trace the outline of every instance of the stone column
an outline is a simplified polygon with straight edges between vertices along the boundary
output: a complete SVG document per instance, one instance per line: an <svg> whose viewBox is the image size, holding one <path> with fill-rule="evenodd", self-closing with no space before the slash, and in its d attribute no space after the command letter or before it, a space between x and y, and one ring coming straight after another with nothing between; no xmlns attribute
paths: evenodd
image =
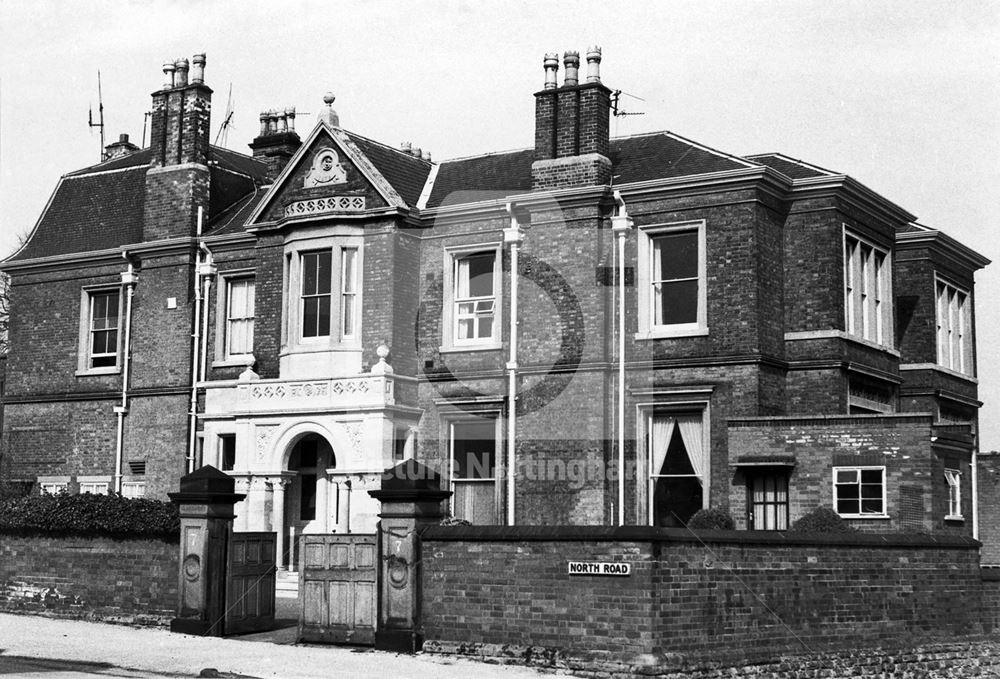
<svg viewBox="0 0 1000 679"><path fill-rule="evenodd" d="M284 499L285 487L288 484L289 480L280 476L272 481L273 497L273 522L276 534L276 546L277 566L278 570L286 570L285 545L285 503Z"/></svg>
<svg viewBox="0 0 1000 679"><path fill-rule="evenodd" d="M329 493L328 491L330 482L328 474L325 470L317 470L317 482L316 497L318 528L318 532L324 534L328 532L329 502Z"/></svg>
<svg viewBox="0 0 1000 679"><path fill-rule="evenodd" d="M171 622L171 631L206 636L222 636L224 632L225 588L227 550L234 517L233 506L246 496L234 492L235 482L229 475L207 465L180 479L180 491L168 494L171 500L178 505L181 520L180 563L177 615Z"/></svg>
<svg viewBox="0 0 1000 679"><path fill-rule="evenodd" d="M380 520L378 529L382 558L379 585L380 590L378 625L376 632L376 648L411 653L421 650L422 644L420 599L421 585L420 546L419 533L423 527L439 523L443 516L442 502L450 497L452 492L441 490L441 478L436 472L411 459L385 471L382 477L380 490L368 492L372 497L381 502Z"/></svg>

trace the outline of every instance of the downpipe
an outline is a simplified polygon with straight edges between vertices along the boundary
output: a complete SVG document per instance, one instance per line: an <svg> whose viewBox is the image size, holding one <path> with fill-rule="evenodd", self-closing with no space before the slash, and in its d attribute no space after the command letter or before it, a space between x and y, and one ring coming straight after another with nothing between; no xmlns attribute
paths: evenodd
<svg viewBox="0 0 1000 679"><path fill-rule="evenodd" d="M128 263L127 270L121 273L121 282L126 292L125 307L125 322L122 355L122 383L120 403L114 409L117 419L114 492L120 494L122 490L124 447L124 417L128 413L130 372L132 310L134 291L138 281L138 276L135 271L133 259L126 250L121 253Z"/></svg>

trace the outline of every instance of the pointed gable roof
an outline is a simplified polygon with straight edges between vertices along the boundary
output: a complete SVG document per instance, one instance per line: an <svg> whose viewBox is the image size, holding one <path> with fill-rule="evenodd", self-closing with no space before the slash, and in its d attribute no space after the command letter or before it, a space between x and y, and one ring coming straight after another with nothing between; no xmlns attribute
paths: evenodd
<svg viewBox="0 0 1000 679"><path fill-rule="evenodd" d="M361 136L319 121L282 171L266 195L252 210L246 219L245 224L271 223L286 218L287 210L311 201L310 209L319 201L352 197L363 198L363 208L354 207L349 210L355 212L381 207L404 209L415 206L431 169L431 163ZM307 187L304 181L311 170L313 159L326 148L334 148L346 179L326 185ZM303 216L313 216L317 214L336 214L344 210L329 207L330 203L325 203L326 209L320 212L302 212Z"/></svg>

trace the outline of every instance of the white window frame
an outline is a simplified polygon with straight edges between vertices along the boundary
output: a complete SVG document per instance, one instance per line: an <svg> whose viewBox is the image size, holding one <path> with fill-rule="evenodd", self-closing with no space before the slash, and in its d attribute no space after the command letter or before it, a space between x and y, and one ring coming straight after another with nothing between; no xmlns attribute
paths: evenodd
<svg viewBox="0 0 1000 679"><path fill-rule="evenodd" d="M106 476L78 476L77 481L79 488L79 494L83 494L88 493L96 495L107 495L110 491L110 477Z"/></svg>
<svg viewBox="0 0 1000 679"><path fill-rule="evenodd" d="M842 518L859 519L884 519L889 518L887 511L887 480L886 467L882 465L861 465L859 466L835 466L832 470L832 498L833 508ZM862 507L861 486L861 472L876 470L881 471L881 512L861 512ZM857 479L856 483L859 489L858 503L860 513L840 513L838 506L839 499L838 490L838 472L852 472L857 472Z"/></svg>
<svg viewBox="0 0 1000 679"><path fill-rule="evenodd" d="M844 317L845 331L849 335L885 348L893 348L894 342L892 291L892 264L890 251L843 225L843 286L845 313Z"/></svg>
<svg viewBox="0 0 1000 679"><path fill-rule="evenodd" d="M501 410L486 410L458 415L450 415L444 418L442 423L447 432L448 486L452 494L449 500L449 513L455 517L455 483L494 483L494 504L496 521L495 525L506 525L506 518L503 493L504 470L503 419ZM455 425L485 422L485 420L494 420L494 475L492 479L459 478L455 474Z"/></svg>
<svg viewBox="0 0 1000 679"><path fill-rule="evenodd" d="M317 237L306 234L286 243L284 250L285 257L282 318L282 351L291 353L342 349L359 350L363 328L363 304L364 256L363 237L357 227L333 228L333 235ZM331 255L330 288L330 334L303 338L302 269L302 259L304 255L328 250ZM353 334L347 335L343 333L343 253L345 249L356 251L353 292L354 318Z"/></svg>
<svg viewBox="0 0 1000 679"><path fill-rule="evenodd" d="M341 341L350 341L358 338L359 319L357 302L359 294L358 265L360 258L360 247L340 247L340 300L338 318ZM350 268L347 265L349 255L353 257L353 262ZM348 320L350 320L350 328L348 328Z"/></svg>
<svg viewBox="0 0 1000 679"><path fill-rule="evenodd" d="M640 436L639 441L644 442L636 458L636 516L647 525L654 525L653 506L653 496L654 484L651 466L653 447L652 424L654 417L662 415L701 413L702 442L705 447L706 466L702 480L702 508L708 508L710 504L713 451L711 443L711 408L709 399L713 388L695 386L688 390L684 388L674 391L659 392L654 395L655 401L638 403L636 407L636 429Z"/></svg>
<svg viewBox="0 0 1000 679"><path fill-rule="evenodd" d="M975 376L973 356L972 325L972 301L969 291L939 276L935 276L935 295L937 364L949 370L969 376Z"/></svg>
<svg viewBox="0 0 1000 679"><path fill-rule="evenodd" d="M638 330L635 336L638 340L707 335L709 331L707 319L707 249L706 222L702 220L655 224L639 226L638 231L637 301L638 305ZM654 239L659 236L692 231L697 231L698 251L698 284L697 319L694 323L656 324L655 296L654 292L655 250Z"/></svg>
<svg viewBox="0 0 1000 679"><path fill-rule="evenodd" d="M46 495L56 495L60 493L68 491L68 482L40 482L39 485L41 494Z"/></svg>
<svg viewBox="0 0 1000 679"><path fill-rule="evenodd" d="M124 298L123 290L120 284L85 286L81 289L77 376L117 374L121 372L122 346L123 342ZM92 366L93 355L92 350L93 316L93 299L96 294L116 293L118 297L118 313L116 330L117 334L116 341L115 364L111 366Z"/></svg>
<svg viewBox="0 0 1000 679"><path fill-rule="evenodd" d="M495 242L445 247L443 253L443 272L444 276L442 318L442 344L438 350L443 352L495 350L502 349L502 326L503 320L502 277L503 259L502 244ZM456 292L459 261L467 256L492 252L494 256L493 284L494 300L492 332L489 337L458 339L458 321Z"/></svg>
<svg viewBox="0 0 1000 679"><path fill-rule="evenodd" d="M256 278L252 270L239 270L219 275L220 284L217 291L216 310L216 346L214 366L235 365L246 365L253 356L253 346L256 321L255 307L256 295ZM249 339L250 351L243 353L230 353L231 323L234 319L231 316L232 285L236 284L251 282L253 286L254 303L250 309L251 315L236 320L249 321Z"/></svg>
<svg viewBox="0 0 1000 679"><path fill-rule="evenodd" d="M947 468L944 471L945 480L948 487L948 509L945 520L965 520L962 513L961 492L961 471L957 469Z"/></svg>
<svg viewBox="0 0 1000 679"><path fill-rule="evenodd" d="M146 481L124 481L122 484L122 488L121 493L124 498L140 498L145 497L146 485Z"/></svg>

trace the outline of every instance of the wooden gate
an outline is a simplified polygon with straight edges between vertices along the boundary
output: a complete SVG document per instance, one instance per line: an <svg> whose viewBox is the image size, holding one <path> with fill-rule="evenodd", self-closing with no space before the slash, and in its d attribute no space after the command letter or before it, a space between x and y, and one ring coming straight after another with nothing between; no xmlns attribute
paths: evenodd
<svg viewBox="0 0 1000 679"><path fill-rule="evenodd" d="M275 616L275 576L276 534L272 532L231 533L228 552L226 586L226 606L224 631L226 635L273 629Z"/></svg>
<svg viewBox="0 0 1000 679"><path fill-rule="evenodd" d="M299 637L302 641L366 645L374 645L377 614L377 601L378 545L376 535L310 535L300 537L300 592L301 608L299 624Z"/></svg>

